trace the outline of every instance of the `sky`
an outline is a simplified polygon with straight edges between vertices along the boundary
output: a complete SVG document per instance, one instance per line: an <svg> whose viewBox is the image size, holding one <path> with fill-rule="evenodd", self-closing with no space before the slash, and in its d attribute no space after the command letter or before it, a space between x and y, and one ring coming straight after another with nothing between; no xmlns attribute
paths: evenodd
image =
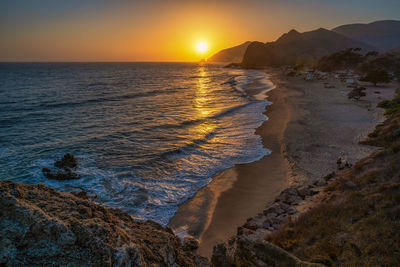
<svg viewBox="0 0 400 267"><path fill-rule="evenodd" d="M70 0L66 1L46 0L0 0L0 61L195 61L205 58L222 49L248 41L273 41L289 30L307 31L322 27L330 29L340 25L352 23L366 23L378 20L389 19L400 20L400 0L223 0L217 1L205 0L201 1L183 0ZM196 44L200 41L207 42L209 49L203 54L196 51Z"/></svg>

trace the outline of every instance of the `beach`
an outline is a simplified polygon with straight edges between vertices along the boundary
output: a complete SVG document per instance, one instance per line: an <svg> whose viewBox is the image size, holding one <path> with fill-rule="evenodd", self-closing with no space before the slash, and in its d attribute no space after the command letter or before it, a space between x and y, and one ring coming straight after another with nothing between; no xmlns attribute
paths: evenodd
<svg viewBox="0 0 400 267"><path fill-rule="evenodd" d="M268 93L268 98L273 104L266 107L267 120L255 132L261 136L264 146L273 152L256 162L237 165L216 175L210 184L198 191L193 198L180 205L176 214L169 222L169 226L179 235L183 236L188 234L200 239L199 255L210 256L214 245L219 242L225 242L235 235L238 227L244 223L247 218L256 216L286 187L310 182L336 170L336 162L339 157L353 163L371 153L376 148L357 144L374 126L383 120L383 110L375 106L382 100L393 98L395 86L373 87L367 85L367 96L359 101L348 100L347 93L352 89L336 79L309 82L298 78L291 78L284 76L278 70L267 70L276 88ZM259 92L252 92L251 85L247 92L255 95ZM335 88L326 88L323 83L328 83Z"/></svg>

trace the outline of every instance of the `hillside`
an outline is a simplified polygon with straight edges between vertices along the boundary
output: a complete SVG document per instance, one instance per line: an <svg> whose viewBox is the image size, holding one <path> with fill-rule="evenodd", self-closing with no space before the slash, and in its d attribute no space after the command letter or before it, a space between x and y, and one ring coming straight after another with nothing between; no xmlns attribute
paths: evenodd
<svg viewBox="0 0 400 267"><path fill-rule="evenodd" d="M378 21L367 24L352 24L340 26L331 30L338 33L339 33L348 37L365 43L377 48L379 51L384 52L392 49L400 45L400 21L390 20L385 20L383 21Z"/></svg>
<svg viewBox="0 0 400 267"><path fill-rule="evenodd" d="M357 47L362 48L363 53L372 50L374 48L359 41L353 40L335 32L321 28L316 30L302 33L293 30L283 35L274 42L268 43L252 42L247 49L242 62L242 66L248 68L254 68L266 66L276 66L302 64L308 64L315 63L320 57L348 48L353 48Z"/></svg>
<svg viewBox="0 0 400 267"><path fill-rule="evenodd" d="M212 62L236 63L240 63L242 61L243 57L243 56L248 46L251 42L247 41L247 42L240 44L240 45L225 49L218 52L209 58L207 61Z"/></svg>

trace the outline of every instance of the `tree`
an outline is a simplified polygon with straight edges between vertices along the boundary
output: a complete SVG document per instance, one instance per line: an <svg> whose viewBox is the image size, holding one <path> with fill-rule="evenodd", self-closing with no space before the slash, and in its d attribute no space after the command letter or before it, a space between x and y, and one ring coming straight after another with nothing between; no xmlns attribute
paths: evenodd
<svg viewBox="0 0 400 267"><path fill-rule="evenodd" d="M368 71L366 75L362 78L361 77L360 81L364 81L373 83L375 87L377 84L378 83L388 83L391 81L391 77L387 71L382 69L380 70L372 70Z"/></svg>

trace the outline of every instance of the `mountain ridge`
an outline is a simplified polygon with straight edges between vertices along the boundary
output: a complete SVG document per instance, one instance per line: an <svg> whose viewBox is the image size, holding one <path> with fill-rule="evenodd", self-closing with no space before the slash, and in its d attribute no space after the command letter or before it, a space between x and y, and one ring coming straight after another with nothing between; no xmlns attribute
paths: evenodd
<svg viewBox="0 0 400 267"><path fill-rule="evenodd" d="M242 66L248 68L255 68L267 66L271 66L278 67L284 65L309 64L317 61L320 57L348 48L360 47L364 53L375 49L371 46L359 41L351 39L343 35L323 28L320 28L315 30L300 33L295 30L292 30L284 34L274 42L266 43L254 42L249 45L243 58Z"/></svg>
<svg viewBox="0 0 400 267"><path fill-rule="evenodd" d="M342 25L334 28L331 30L344 35L348 37L365 43L375 47L381 52L388 51L400 45L400 21L396 20L382 20L369 23L359 23Z"/></svg>

